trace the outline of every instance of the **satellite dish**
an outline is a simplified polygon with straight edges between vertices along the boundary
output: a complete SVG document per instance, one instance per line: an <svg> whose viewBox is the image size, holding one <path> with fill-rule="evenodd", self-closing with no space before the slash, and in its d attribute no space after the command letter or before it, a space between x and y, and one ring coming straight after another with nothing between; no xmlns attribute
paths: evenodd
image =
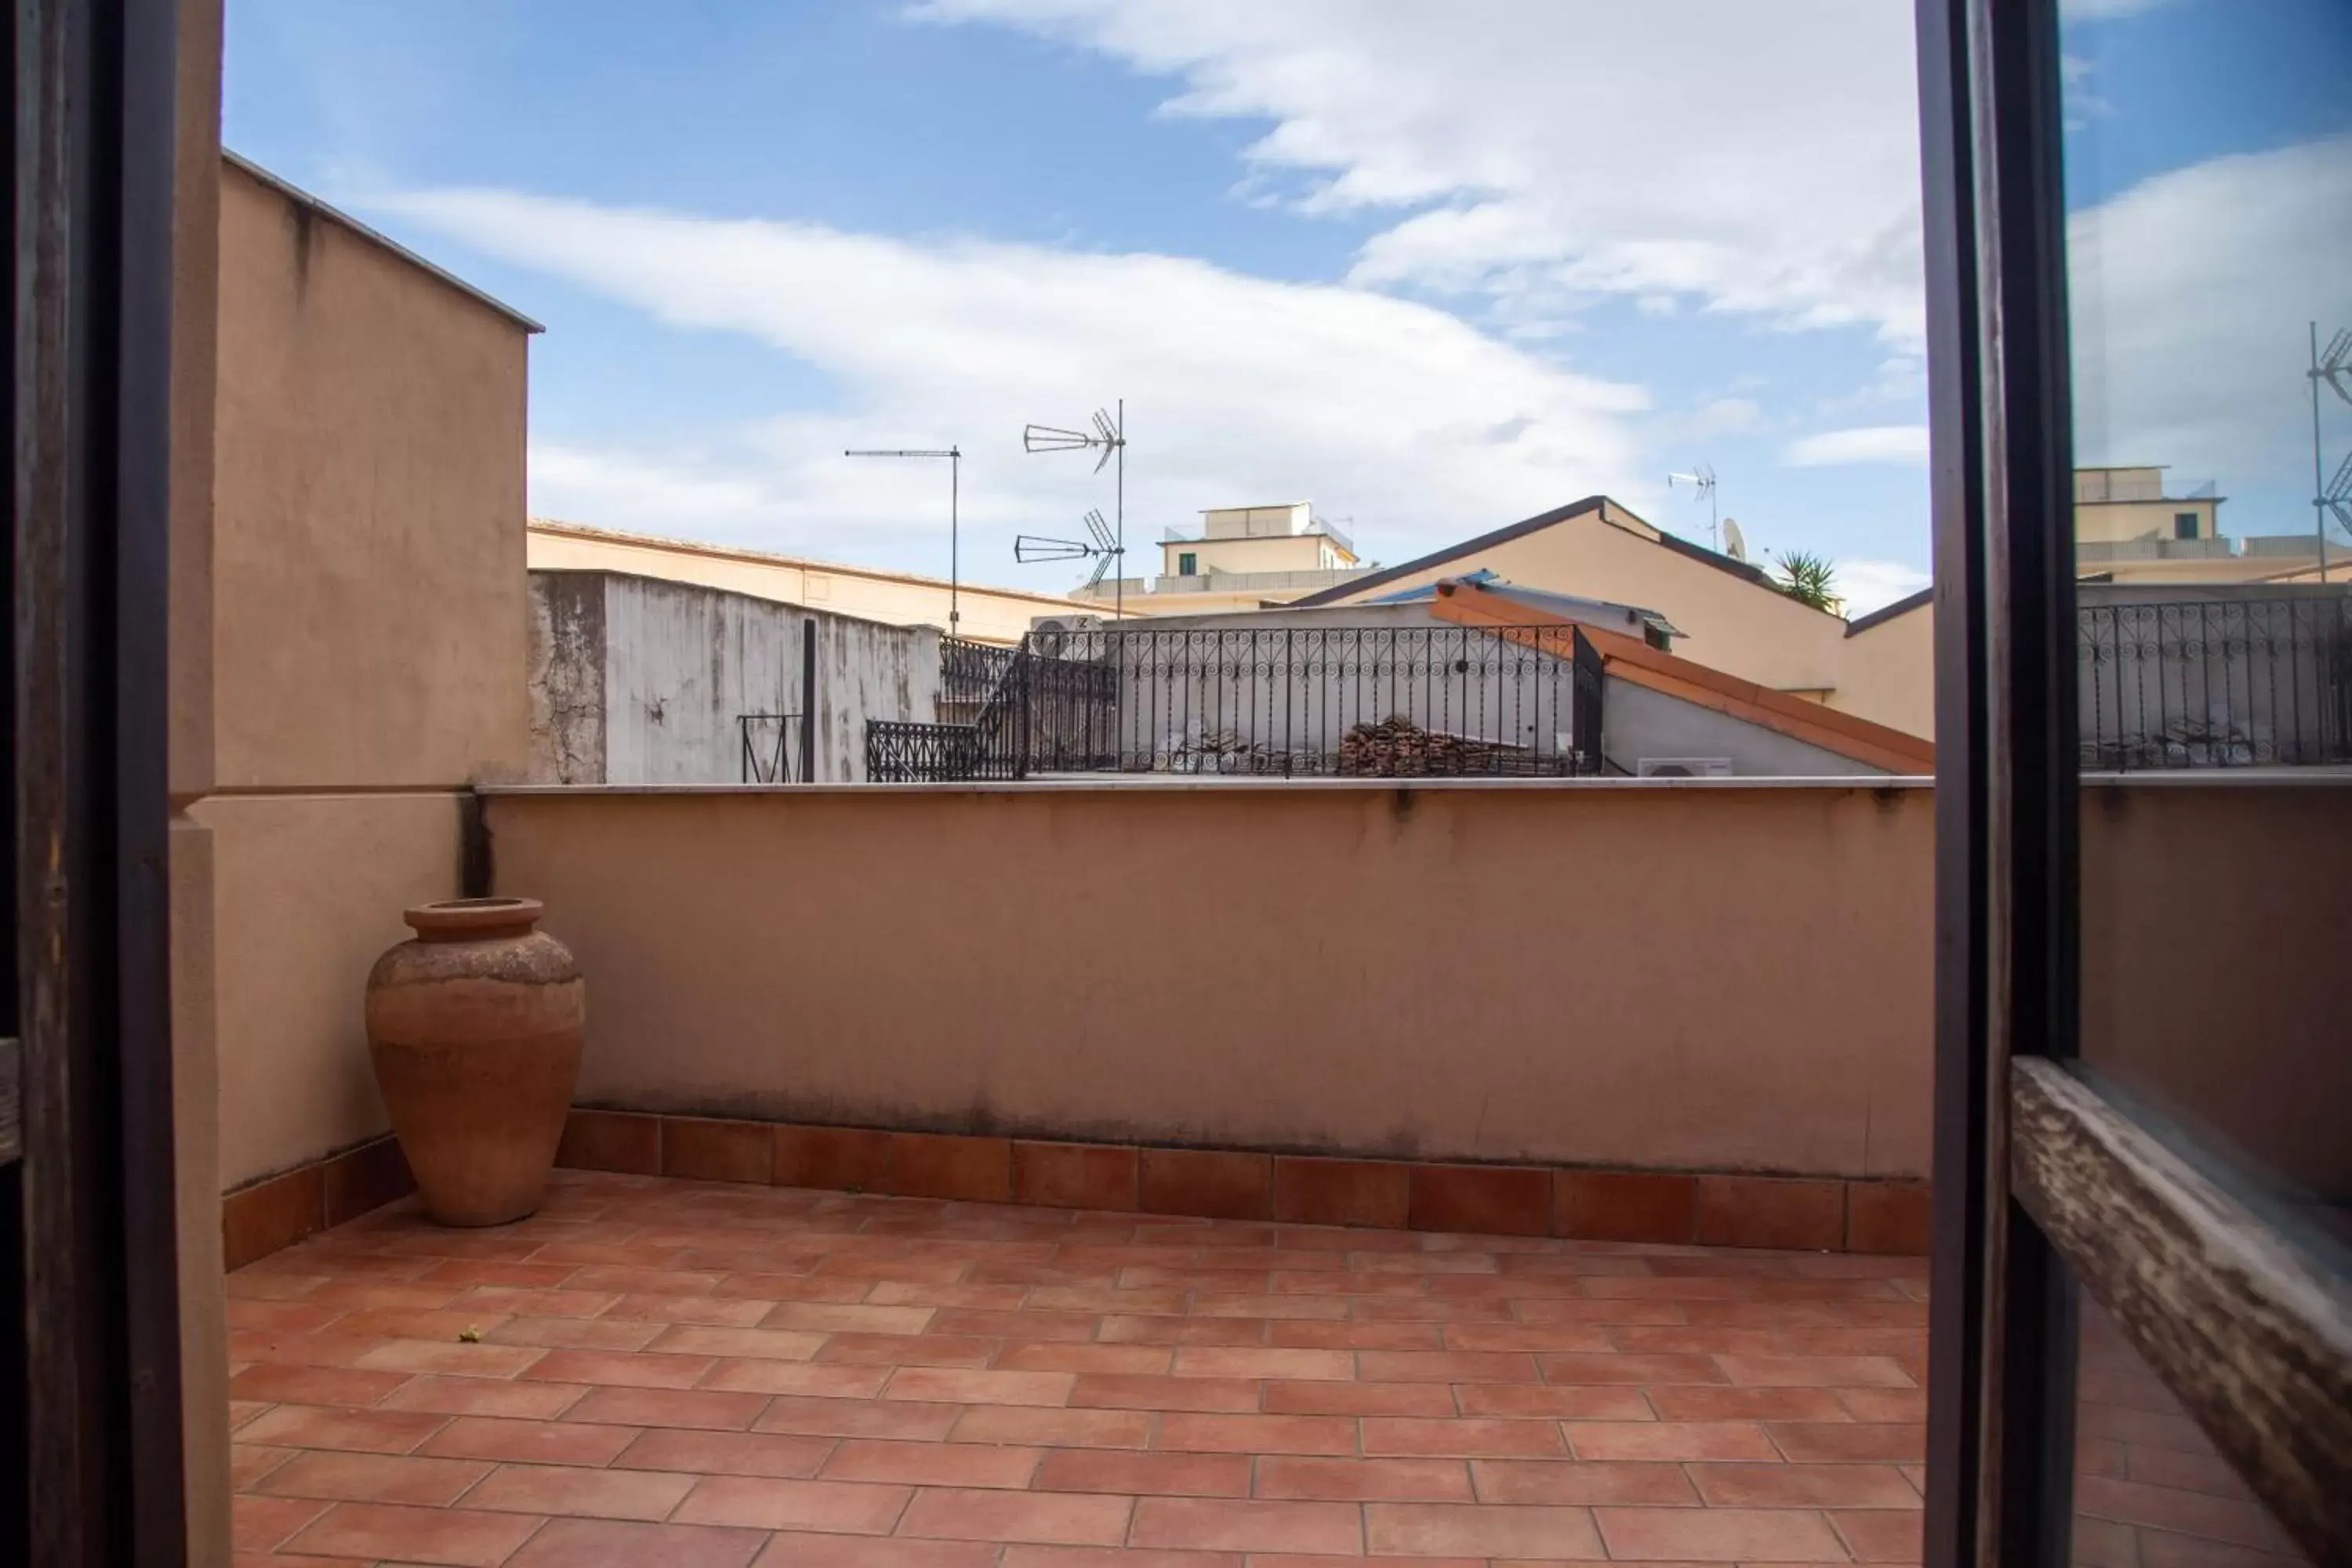
<svg viewBox="0 0 2352 1568"><path fill-rule="evenodd" d="M1734 520L1726 517L1721 524L1725 552L1735 561L1745 563L1749 559L1743 533Z"/></svg>

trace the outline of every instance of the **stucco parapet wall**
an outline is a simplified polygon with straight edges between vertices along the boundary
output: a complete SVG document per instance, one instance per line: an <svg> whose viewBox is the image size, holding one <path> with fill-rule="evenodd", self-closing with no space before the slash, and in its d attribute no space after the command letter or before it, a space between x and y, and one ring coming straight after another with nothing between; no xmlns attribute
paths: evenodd
<svg viewBox="0 0 2352 1568"><path fill-rule="evenodd" d="M894 784L571 785L487 784L476 787L484 796L633 796L853 795L857 795L1174 794L1204 792L1278 794L1497 793L1522 794L1804 791L1831 794L1932 790L1936 782L1929 776L1740 778L1591 778L1550 780L1393 778L1299 779L1174 775L1171 776Z"/></svg>

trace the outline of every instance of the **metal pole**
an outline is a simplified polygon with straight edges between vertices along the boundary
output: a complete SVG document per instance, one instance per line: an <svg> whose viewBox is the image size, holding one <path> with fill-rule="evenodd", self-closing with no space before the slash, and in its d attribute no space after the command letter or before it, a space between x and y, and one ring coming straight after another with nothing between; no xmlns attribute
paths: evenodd
<svg viewBox="0 0 2352 1568"><path fill-rule="evenodd" d="M950 635L960 635L960 446L950 448L951 480Z"/></svg>
<svg viewBox="0 0 2352 1568"><path fill-rule="evenodd" d="M2314 505L2319 563L2320 582L2328 582L2326 484L2324 470L2320 406L2320 373L2317 351L2316 321L2310 322L2310 366L2309 373L2314 446Z"/></svg>
<svg viewBox="0 0 2352 1568"><path fill-rule="evenodd" d="M1117 452L1117 469L1115 482L1116 506L1116 537L1115 620L1123 616L1124 543L1124 397L1117 401L1117 432L1119 442ZM2316 406L2316 384L2315 380L2315 411Z"/></svg>
<svg viewBox="0 0 2352 1568"><path fill-rule="evenodd" d="M803 660L801 687L802 727L799 744L800 779L803 783L814 783L814 727L816 717L816 659L817 628L815 617L813 613L803 623Z"/></svg>

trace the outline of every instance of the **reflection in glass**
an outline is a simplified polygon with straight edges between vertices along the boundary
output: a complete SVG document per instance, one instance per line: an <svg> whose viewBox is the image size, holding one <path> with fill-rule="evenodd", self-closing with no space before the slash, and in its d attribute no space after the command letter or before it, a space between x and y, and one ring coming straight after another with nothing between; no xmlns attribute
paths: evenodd
<svg viewBox="0 0 2352 1568"><path fill-rule="evenodd" d="M2080 1300L2072 1562L2079 1568L2289 1568L2308 1563L2205 1437L2198 1426L2121 1335L2111 1318L2084 1293Z"/></svg>
<svg viewBox="0 0 2352 1568"><path fill-rule="evenodd" d="M2077 581L2083 1068L2158 1134L2319 1247L2352 1205L2352 995L2339 980L2352 941L2352 543L2329 497L2340 472L2346 521L2352 521L2352 6L2342 0L2071 0L2062 29L2074 483L2071 526ZM2340 331L2344 365L2331 378L2326 362Z"/></svg>

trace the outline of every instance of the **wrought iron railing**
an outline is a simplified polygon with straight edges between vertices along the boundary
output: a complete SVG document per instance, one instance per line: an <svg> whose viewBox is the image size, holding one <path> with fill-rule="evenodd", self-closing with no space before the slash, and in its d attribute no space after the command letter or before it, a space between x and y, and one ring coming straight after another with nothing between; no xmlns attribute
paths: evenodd
<svg viewBox="0 0 2352 1568"><path fill-rule="evenodd" d="M1229 630L1122 626L1029 638L1019 648L943 653L943 705L958 717L941 724L871 723L868 728L868 776L878 782L1025 777L1042 773L1119 772L1297 776L1563 776L1601 771L1601 658L1575 628L1556 625L1514 627L1261 627ZM982 668L996 672L984 694L975 689Z"/></svg>
<svg viewBox="0 0 2352 1568"><path fill-rule="evenodd" d="M2332 595L2274 599L2182 600L2084 606L2077 611L2080 763L2084 768L2113 771L2352 763L2352 599Z"/></svg>
<svg viewBox="0 0 2352 1568"><path fill-rule="evenodd" d="M738 716L741 782L747 784L785 784L807 782L811 771L802 714L743 714Z"/></svg>

